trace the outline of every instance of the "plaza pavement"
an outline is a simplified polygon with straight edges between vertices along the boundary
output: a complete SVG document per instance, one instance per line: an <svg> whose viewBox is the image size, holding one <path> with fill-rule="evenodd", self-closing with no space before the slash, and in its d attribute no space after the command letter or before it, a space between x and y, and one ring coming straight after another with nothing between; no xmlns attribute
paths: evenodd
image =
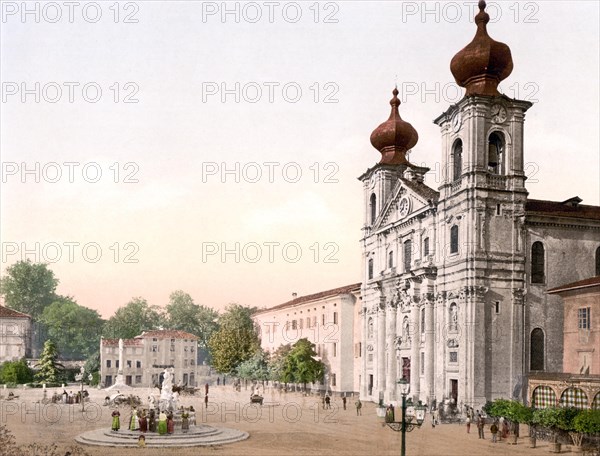
<svg viewBox="0 0 600 456"><path fill-rule="evenodd" d="M250 433L250 438L241 442L221 446L169 449L168 454L177 456L214 454L247 456L314 455L375 456L400 455L401 434L383 425L375 412L375 403L363 402L362 416L357 416L353 398L348 399L347 410L343 410L341 398L333 398L331 410L323 410L320 399L295 393L281 394L267 390L263 407L249 404L250 390L234 391L230 385L210 388L208 409L204 408L203 395L182 396L179 404L196 407L198 423L239 429ZM41 399L42 393L39 389L13 390L20 397L16 401L0 401L0 423L7 425L16 438L18 445L33 442L56 443L63 447L74 444L74 438L82 432L100 428L111 428L110 408L102 406L106 392L99 390L90 391L93 405L85 404L88 410L83 418L80 405L45 406L35 402ZM469 435L465 427L457 424L438 425L433 429L428 416L423 426L407 434L407 455L416 456L541 455L549 454L549 442L538 442L538 448L530 449L527 438L521 438L516 446L504 442L492 444L488 426L486 426L486 440L478 439L476 426L472 427ZM159 455L164 456L166 450L147 448L121 449L84 446L90 455ZM121 407L122 424L126 422L130 411L129 407ZM148 393L148 389L139 389L139 394L144 400ZM563 446L563 452L568 453L571 449ZM522 433L527 436L526 427Z"/></svg>

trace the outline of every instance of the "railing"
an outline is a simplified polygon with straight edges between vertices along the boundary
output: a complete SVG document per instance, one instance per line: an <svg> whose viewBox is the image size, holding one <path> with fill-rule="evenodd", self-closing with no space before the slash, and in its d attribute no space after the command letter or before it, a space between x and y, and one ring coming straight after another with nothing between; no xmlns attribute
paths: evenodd
<svg viewBox="0 0 600 456"><path fill-rule="evenodd" d="M505 189L506 187L506 177L504 176L490 174L490 175L487 176L487 182L488 186L499 189Z"/></svg>

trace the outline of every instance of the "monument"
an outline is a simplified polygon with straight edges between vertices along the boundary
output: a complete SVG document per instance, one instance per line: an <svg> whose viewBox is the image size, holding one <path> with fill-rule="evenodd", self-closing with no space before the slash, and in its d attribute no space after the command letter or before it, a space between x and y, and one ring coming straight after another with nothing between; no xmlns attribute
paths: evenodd
<svg viewBox="0 0 600 456"><path fill-rule="evenodd" d="M125 383L123 373L123 360L124 344L123 339L119 339L119 367L116 379L114 384L107 388L106 389L107 391L124 390L132 389L133 388Z"/></svg>

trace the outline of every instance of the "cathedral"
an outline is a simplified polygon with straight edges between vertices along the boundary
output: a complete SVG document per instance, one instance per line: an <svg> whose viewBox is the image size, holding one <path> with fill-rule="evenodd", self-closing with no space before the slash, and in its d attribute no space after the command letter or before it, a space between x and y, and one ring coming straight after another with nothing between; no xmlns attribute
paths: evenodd
<svg viewBox="0 0 600 456"><path fill-rule="evenodd" d="M488 36L485 2L481 0L475 22L477 29L472 42L454 56L449 67L457 83L466 90L464 97L433 121L441 128L442 174L440 186L436 191L424 183L428 168L411 164L407 157L418 142L418 132L400 116L398 91L394 89L389 118L372 132L371 143L381 154L381 160L359 177L364 189L364 224L361 237L363 267L361 323L364 354L361 367L360 394L365 400L395 402L401 399L398 380L405 377L411 386L409 396L428 404L445 400L480 408L487 401L501 398L526 400L528 376L533 373L562 371L563 312L561 299L545 290L600 274L600 207L580 204L582 200L569 194L564 202L528 199L524 166L525 115L533 104L498 93L498 84L512 73L513 65L510 48Z"/></svg>

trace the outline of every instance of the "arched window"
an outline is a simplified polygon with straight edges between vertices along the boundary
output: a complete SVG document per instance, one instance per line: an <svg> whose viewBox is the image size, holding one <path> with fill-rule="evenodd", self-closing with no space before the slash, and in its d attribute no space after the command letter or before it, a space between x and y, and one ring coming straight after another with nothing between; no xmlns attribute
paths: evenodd
<svg viewBox="0 0 600 456"><path fill-rule="evenodd" d="M488 142L488 170L495 174L503 174L504 164L504 138L501 132L494 132L490 134Z"/></svg>
<svg viewBox="0 0 600 456"><path fill-rule="evenodd" d="M536 328L531 332L530 349L530 371L540 371L544 370L544 334L541 328Z"/></svg>
<svg viewBox="0 0 600 456"><path fill-rule="evenodd" d="M450 252L451 254L456 253L458 253L459 239L459 233L458 226L454 224L451 228L450 233Z"/></svg>
<svg viewBox="0 0 600 456"><path fill-rule="evenodd" d="M453 181L460 179L462 172L462 142L459 138L454 144L452 152L453 174Z"/></svg>
<svg viewBox="0 0 600 456"><path fill-rule="evenodd" d="M394 266L393 255L393 251L389 251L388 256L388 267L391 268Z"/></svg>
<svg viewBox="0 0 600 456"><path fill-rule="evenodd" d="M538 241L533 243L531 251L531 283L544 283L545 277L544 271L545 267L545 255L543 243Z"/></svg>
<svg viewBox="0 0 600 456"><path fill-rule="evenodd" d="M428 256L430 251L429 248L429 239L428 237L423 240L423 256L424 258Z"/></svg>
<svg viewBox="0 0 600 456"><path fill-rule="evenodd" d="M403 320L402 329L403 327L403 340L408 340L410 329L408 316L405 316Z"/></svg>
<svg viewBox="0 0 600 456"><path fill-rule="evenodd" d="M404 242L404 271L406 272L410 271L411 267L412 257L412 240L408 240Z"/></svg>
<svg viewBox="0 0 600 456"><path fill-rule="evenodd" d="M600 275L600 248L599 246L596 250L595 257L595 275L598 276Z"/></svg>
<svg viewBox="0 0 600 456"><path fill-rule="evenodd" d="M375 221L377 213L376 208L376 195L372 194L370 198L370 222L372 225Z"/></svg>
<svg viewBox="0 0 600 456"><path fill-rule="evenodd" d="M373 259L369 259L368 262L368 279L372 279L373 277Z"/></svg>

